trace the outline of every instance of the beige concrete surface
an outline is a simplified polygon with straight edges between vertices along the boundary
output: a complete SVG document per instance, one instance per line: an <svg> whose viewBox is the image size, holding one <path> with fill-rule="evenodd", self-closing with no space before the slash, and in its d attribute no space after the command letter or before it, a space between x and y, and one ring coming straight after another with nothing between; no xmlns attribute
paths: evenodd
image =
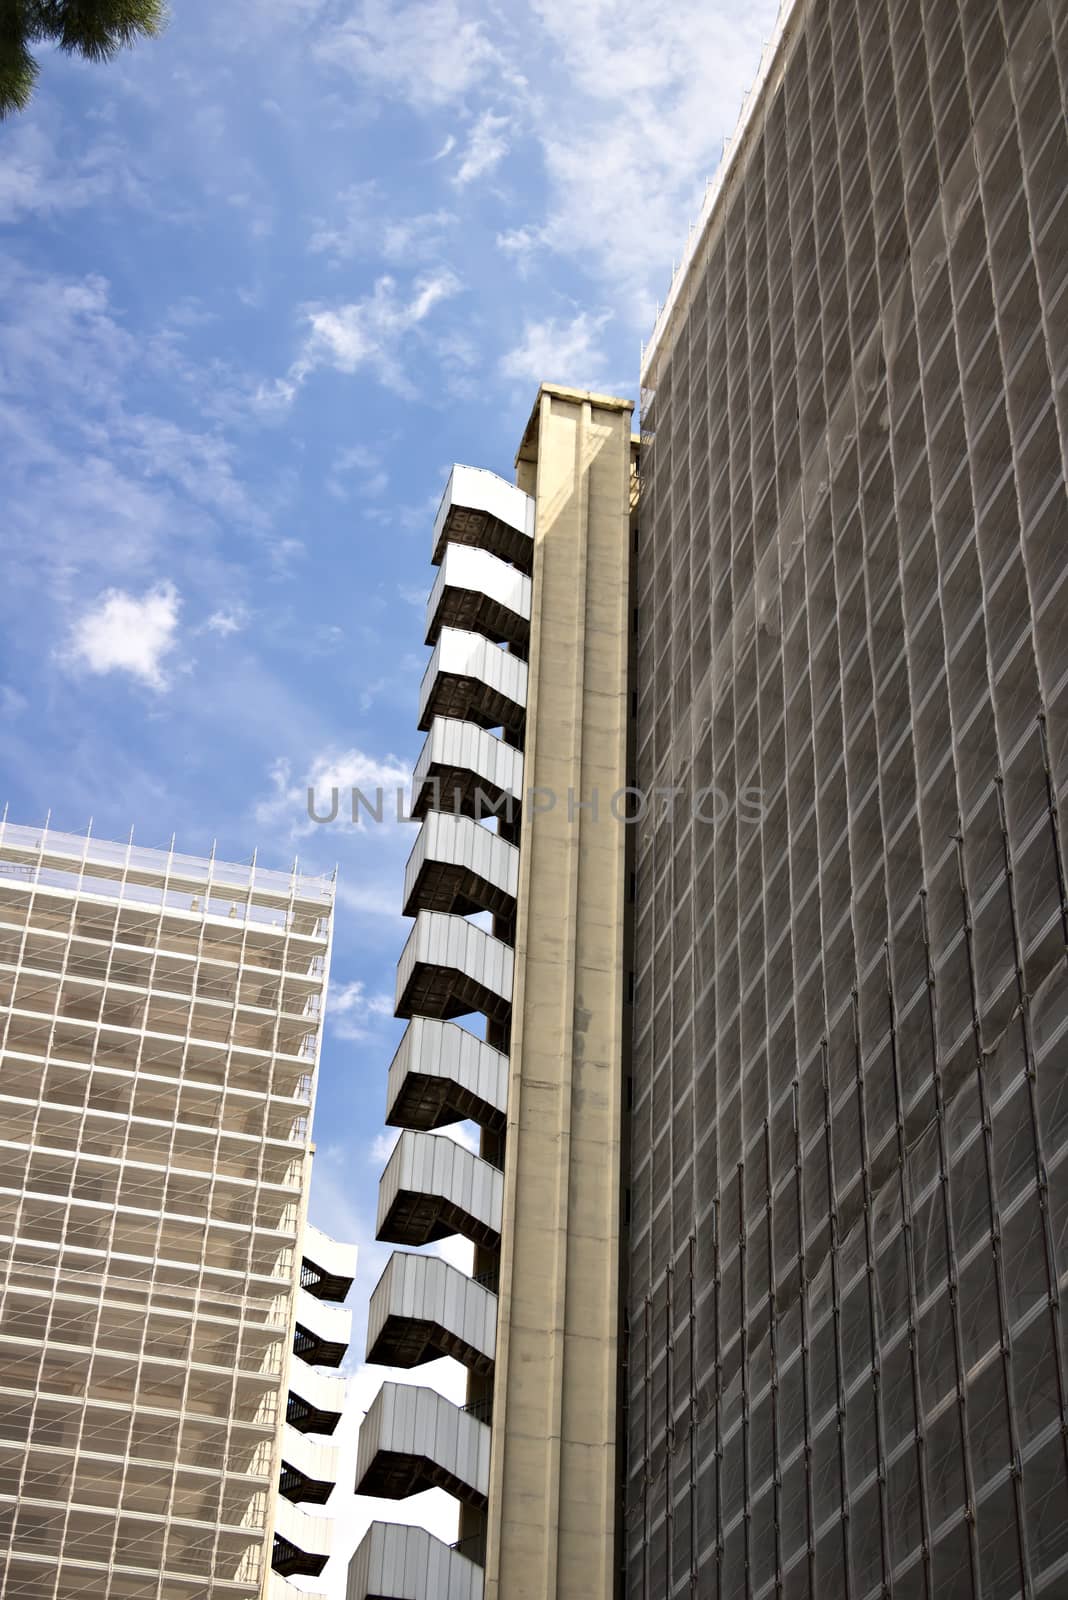
<svg viewBox="0 0 1068 1600"><path fill-rule="evenodd" d="M626 785L631 402L544 385L516 460L519 486L537 496L525 784L556 796L552 810L526 805L523 815L510 1067L486 1577L486 1600L609 1600L615 1579L616 1449L620 1202L621 1082L626 975L624 955L626 829L609 812L609 799ZM576 809L598 793L601 810Z"/></svg>

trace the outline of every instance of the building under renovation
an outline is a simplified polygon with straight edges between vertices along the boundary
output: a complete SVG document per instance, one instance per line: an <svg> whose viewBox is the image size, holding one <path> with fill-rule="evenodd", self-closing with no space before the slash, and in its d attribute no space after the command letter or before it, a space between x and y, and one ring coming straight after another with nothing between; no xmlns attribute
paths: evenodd
<svg viewBox="0 0 1068 1600"><path fill-rule="evenodd" d="M348 1347L348 1314L328 1302L345 1299L356 1254L306 1224L311 1122L333 907L333 881L12 825L0 821L0 1587L4 1600L280 1600L298 1593L286 1575L318 1575L327 1561L329 1526L313 1512L329 1495L336 1473L329 1436L341 1418L343 1382L332 1373Z"/></svg>
<svg viewBox="0 0 1068 1600"><path fill-rule="evenodd" d="M644 358L638 509L632 521L628 406L547 385L517 454L517 485L457 467L437 521L416 803L425 814L404 885L413 931L400 963L396 1004L410 1026L388 1076L388 1119L404 1130L382 1181L378 1237L400 1244L371 1302L369 1358L409 1367L445 1352L469 1365L471 1402L460 1411L429 1390L386 1384L360 1433L359 1488L398 1497L437 1483L464 1506L458 1548L386 1523L374 1524L350 1571L349 1600L815 1599L1008 1600L1068 1594L1068 896L1061 811L1068 781L1068 8L1058 0L800 0L787 4ZM456 1231L478 1246L473 1277L413 1249ZM466 1118L482 1127L479 1157L434 1131ZM513 801L495 831L477 819L476 791Z"/></svg>

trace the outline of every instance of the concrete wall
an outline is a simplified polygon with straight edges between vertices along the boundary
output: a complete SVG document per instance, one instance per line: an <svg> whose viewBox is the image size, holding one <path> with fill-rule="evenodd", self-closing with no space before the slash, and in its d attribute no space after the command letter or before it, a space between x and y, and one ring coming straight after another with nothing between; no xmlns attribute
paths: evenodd
<svg viewBox="0 0 1068 1600"><path fill-rule="evenodd" d="M534 594L525 762L527 786L555 794L523 809L512 1033L486 1581L488 1600L595 1600L612 1595L614 1576L622 1024L626 981L624 956L625 830L609 813L609 798L626 784L630 403L547 386L542 389L519 456L519 486L536 495ZM568 807L569 790L578 802L600 795L600 815Z"/></svg>

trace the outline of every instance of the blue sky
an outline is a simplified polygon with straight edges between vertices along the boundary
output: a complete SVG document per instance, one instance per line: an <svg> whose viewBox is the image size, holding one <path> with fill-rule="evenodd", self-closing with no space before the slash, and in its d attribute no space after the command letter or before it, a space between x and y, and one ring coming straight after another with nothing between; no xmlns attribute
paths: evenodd
<svg viewBox="0 0 1068 1600"><path fill-rule="evenodd" d="M100 67L46 55L31 111L0 125L0 540L0 794L15 821L79 830L156 845L245 859L256 845L266 865L341 866L333 974L316 1125L320 1154L312 1216L334 1234L370 1241L382 1144L385 1073L399 1029L389 1013L395 963L406 932L397 904L412 827L311 826L305 815L306 787L403 782L422 740L414 725L433 512L454 458L511 474L512 455L541 378L637 395L639 352L774 21L777 0L680 0L671 7L599 0L412 0L176 0L166 35ZM368 1246L354 1299L360 1349L364 1307L388 1251ZM336 1493L348 1550L365 1517ZM355 1373L354 1406L365 1406L380 1374ZM447 1527L437 1497L406 1512ZM454 1389L457 1375L445 1363L422 1374Z"/></svg>

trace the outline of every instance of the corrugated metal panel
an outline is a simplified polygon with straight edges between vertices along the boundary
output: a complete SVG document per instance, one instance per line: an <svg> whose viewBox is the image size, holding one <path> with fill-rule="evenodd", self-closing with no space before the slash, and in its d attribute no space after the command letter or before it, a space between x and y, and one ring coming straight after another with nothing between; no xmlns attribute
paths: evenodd
<svg viewBox="0 0 1068 1600"><path fill-rule="evenodd" d="M508 1002L512 999L514 952L509 946L461 917L432 912L419 912L399 962L396 993L399 1001L417 964L426 964L463 973Z"/></svg>
<svg viewBox="0 0 1068 1600"><path fill-rule="evenodd" d="M502 1117L506 1109L509 1065L508 1057L454 1022L415 1016L409 1023L389 1070L387 1090L387 1121L392 1121L395 1108L405 1092L406 1081L415 1077L449 1080L456 1085L464 1097L480 1103Z"/></svg>
<svg viewBox="0 0 1068 1600"><path fill-rule="evenodd" d="M308 1224L304 1230L302 1245L304 1259L319 1267L330 1276L354 1279L357 1267L357 1246L335 1240L312 1224Z"/></svg>
<svg viewBox="0 0 1068 1600"><path fill-rule="evenodd" d="M299 1508L283 1496L275 1496L275 1534L285 1539L299 1550L309 1555L328 1555L331 1546L332 1528L331 1519L312 1516Z"/></svg>
<svg viewBox="0 0 1068 1600"><path fill-rule="evenodd" d="M415 1193L442 1198L495 1233L500 1232L503 1200L503 1175L498 1169L465 1149L449 1136L404 1130L383 1172L379 1185L378 1224L382 1225L398 1196L403 1193Z"/></svg>
<svg viewBox="0 0 1068 1600"><path fill-rule="evenodd" d="M531 614L531 580L516 568L487 551L468 545L448 543L428 600L426 615L426 632L431 633L446 588L456 588L470 590L503 607L529 625Z"/></svg>
<svg viewBox="0 0 1068 1600"><path fill-rule="evenodd" d="M523 784L523 752L475 724L450 717L435 717L415 766L413 777L413 806L415 792L427 779L431 768L466 769L485 781L493 789L521 800ZM442 802L444 809L450 809L446 796Z"/></svg>
<svg viewBox="0 0 1068 1600"><path fill-rule="evenodd" d="M307 1402L316 1410L339 1413L343 1410L346 1386L345 1378L325 1374L314 1369L294 1354L290 1367L289 1384L291 1392Z"/></svg>
<svg viewBox="0 0 1068 1600"><path fill-rule="evenodd" d="M272 1572L270 1576L269 1592L270 1600L327 1600L321 1591L311 1591L300 1588L290 1582L280 1574Z"/></svg>
<svg viewBox="0 0 1068 1600"><path fill-rule="evenodd" d="M471 818L432 810L423 821L405 869L403 904L407 906L421 871L428 860L447 864L462 869L515 900L518 883L518 848Z"/></svg>
<svg viewBox="0 0 1068 1600"><path fill-rule="evenodd" d="M283 1427L281 1453L283 1461L312 1480L320 1482L337 1483L338 1450L336 1446L318 1442L286 1423Z"/></svg>
<svg viewBox="0 0 1068 1600"><path fill-rule="evenodd" d="M420 687L419 702L420 723L424 718L436 679L442 674L475 679L485 684L521 709L525 709L527 701L527 663L518 656L506 652L477 633L451 628L443 628L433 651Z"/></svg>
<svg viewBox="0 0 1068 1600"><path fill-rule="evenodd" d="M453 468L435 519L432 537L433 559L438 559L438 552L447 521L453 509L484 512L533 541L535 508L533 498L497 474L485 469L456 464Z"/></svg>
<svg viewBox="0 0 1068 1600"><path fill-rule="evenodd" d="M351 1335L351 1312L341 1307L325 1303L308 1293L306 1289L300 1288L297 1295L296 1321L322 1339L334 1343L348 1344Z"/></svg>
<svg viewBox="0 0 1068 1600"><path fill-rule="evenodd" d="M422 1528L376 1522L371 1524L349 1567L346 1600L366 1600L371 1595L385 1600L481 1600L484 1584L482 1569Z"/></svg>
<svg viewBox="0 0 1068 1600"><path fill-rule="evenodd" d="M368 1313L367 1348L370 1352L389 1318L404 1318L420 1322L429 1322L449 1332L458 1341L493 1361L496 1347L497 1296L440 1257L394 1251L372 1295Z"/></svg>
<svg viewBox="0 0 1068 1600"><path fill-rule="evenodd" d="M361 1484L378 1454L412 1457L433 1463L453 1478L469 1486L484 1498L488 1492L490 1428L433 1390L419 1386L385 1382L362 1421L358 1442L356 1482Z"/></svg>

